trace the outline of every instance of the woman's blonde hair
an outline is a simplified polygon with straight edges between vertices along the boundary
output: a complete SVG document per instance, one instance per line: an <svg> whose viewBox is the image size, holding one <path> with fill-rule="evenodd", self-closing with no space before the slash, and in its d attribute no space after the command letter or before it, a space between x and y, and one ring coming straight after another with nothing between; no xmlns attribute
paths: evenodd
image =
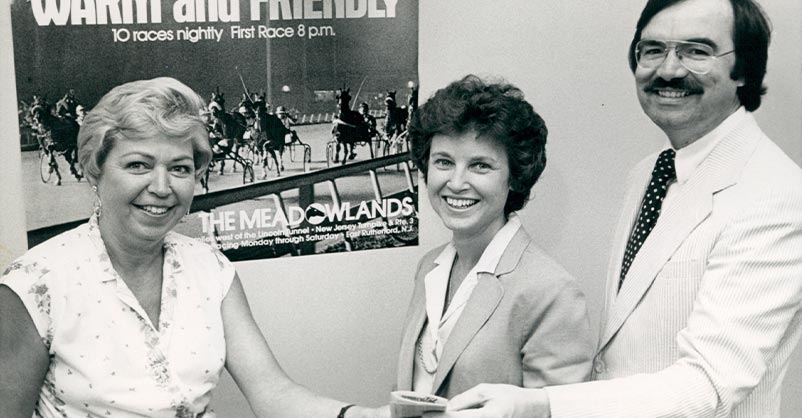
<svg viewBox="0 0 802 418"><path fill-rule="evenodd" d="M138 140L157 137L169 140L190 140L192 144L196 179L205 173L212 156L205 123L201 116L205 106L203 99L189 87L175 79L166 76L149 80L134 81L115 87L100 99L96 106L87 113L78 134L78 159L85 173L91 178L98 179L101 175L104 162L116 142L120 140Z"/></svg>

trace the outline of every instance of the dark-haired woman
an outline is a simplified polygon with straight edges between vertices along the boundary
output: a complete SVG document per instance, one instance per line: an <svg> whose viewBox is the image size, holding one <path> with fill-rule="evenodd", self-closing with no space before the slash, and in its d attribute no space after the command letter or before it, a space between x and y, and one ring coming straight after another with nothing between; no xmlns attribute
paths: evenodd
<svg viewBox="0 0 802 418"><path fill-rule="evenodd" d="M504 383L527 387L583 381L590 376L593 347L584 298L574 279L559 265L534 244L515 213L524 206L535 183L545 167L546 125L517 88L506 83L488 83L475 76L468 76L436 92L414 115L409 128L409 136L414 157L424 176L428 197L435 211L452 234L451 241L425 255L418 266L398 364L398 388L450 397L481 383Z"/></svg>

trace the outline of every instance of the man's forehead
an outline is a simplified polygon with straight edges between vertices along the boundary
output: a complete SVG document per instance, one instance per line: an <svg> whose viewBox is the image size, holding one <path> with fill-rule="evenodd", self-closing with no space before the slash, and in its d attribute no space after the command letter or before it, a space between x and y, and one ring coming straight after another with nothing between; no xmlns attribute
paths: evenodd
<svg viewBox="0 0 802 418"><path fill-rule="evenodd" d="M641 39L675 40L702 39L709 39L720 45L724 43L731 45L732 40L734 20L732 7L729 0L685 0L660 11L654 16L644 28L641 35Z"/></svg>

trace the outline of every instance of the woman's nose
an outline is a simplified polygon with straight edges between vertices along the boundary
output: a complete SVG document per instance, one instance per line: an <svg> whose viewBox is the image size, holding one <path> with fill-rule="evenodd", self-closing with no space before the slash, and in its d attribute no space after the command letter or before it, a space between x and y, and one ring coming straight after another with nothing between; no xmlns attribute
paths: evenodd
<svg viewBox="0 0 802 418"><path fill-rule="evenodd" d="M158 167L153 170L151 177L151 180L148 186L148 191L159 196L168 196L171 192L170 181L169 174L166 169Z"/></svg>
<svg viewBox="0 0 802 418"><path fill-rule="evenodd" d="M468 186L467 178L467 174L465 170L458 167L451 171L451 175L447 181L447 185L451 190L456 191L460 191L466 189Z"/></svg>

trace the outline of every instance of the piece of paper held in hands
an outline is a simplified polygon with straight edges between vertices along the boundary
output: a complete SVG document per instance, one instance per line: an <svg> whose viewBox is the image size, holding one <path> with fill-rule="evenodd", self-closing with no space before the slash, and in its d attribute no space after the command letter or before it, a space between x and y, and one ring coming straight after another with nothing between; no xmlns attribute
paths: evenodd
<svg viewBox="0 0 802 418"><path fill-rule="evenodd" d="M432 412L445 411L447 402L446 398L410 391L396 391L391 392L390 407L393 418L419 417L426 412Z"/></svg>

